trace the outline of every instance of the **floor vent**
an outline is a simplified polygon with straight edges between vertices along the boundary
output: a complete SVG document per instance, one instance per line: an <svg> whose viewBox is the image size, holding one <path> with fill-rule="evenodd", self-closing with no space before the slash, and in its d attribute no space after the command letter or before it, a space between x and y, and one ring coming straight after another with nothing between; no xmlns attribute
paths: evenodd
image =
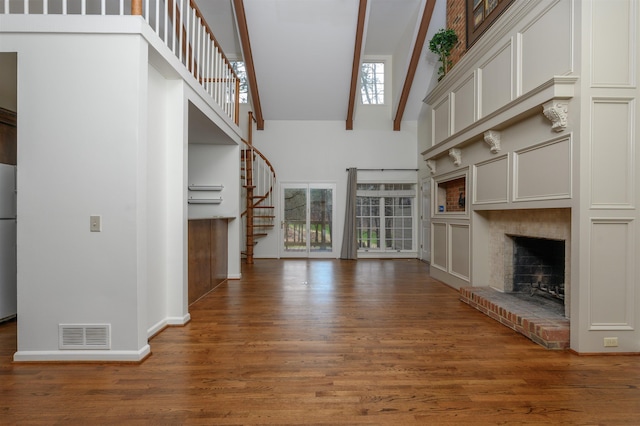
<svg viewBox="0 0 640 426"><path fill-rule="evenodd" d="M59 349L110 349L110 324L59 324Z"/></svg>

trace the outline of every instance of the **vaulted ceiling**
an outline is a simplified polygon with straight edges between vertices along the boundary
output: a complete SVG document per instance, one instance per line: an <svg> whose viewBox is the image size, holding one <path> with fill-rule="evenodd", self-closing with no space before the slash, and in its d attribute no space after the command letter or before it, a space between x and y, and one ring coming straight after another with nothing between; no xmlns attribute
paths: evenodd
<svg viewBox="0 0 640 426"><path fill-rule="evenodd" d="M199 0L197 3L228 58L240 60L245 58L236 21L234 3L243 5L262 113L265 120L347 120L360 0ZM403 120L417 120L423 97L436 79L437 59L428 49L428 41L435 32L445 26L445 0L369 0L362 2L366 5L361 58L392 58L392 110L395 115L410 64L424 9L433 7L425 42L415 63L415 74L402 116Z"/></svg>

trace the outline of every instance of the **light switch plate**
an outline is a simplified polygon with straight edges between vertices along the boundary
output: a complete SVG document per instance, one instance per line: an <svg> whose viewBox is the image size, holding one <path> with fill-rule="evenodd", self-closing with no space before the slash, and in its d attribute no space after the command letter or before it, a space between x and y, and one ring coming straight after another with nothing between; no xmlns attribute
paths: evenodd
<svg viewBox="0 0 640 426"><path fill-rule="evenodd" d="M91 216L90 217L90 231L93 232L101 232L101 216L99 215L93 215Z"/></svg>

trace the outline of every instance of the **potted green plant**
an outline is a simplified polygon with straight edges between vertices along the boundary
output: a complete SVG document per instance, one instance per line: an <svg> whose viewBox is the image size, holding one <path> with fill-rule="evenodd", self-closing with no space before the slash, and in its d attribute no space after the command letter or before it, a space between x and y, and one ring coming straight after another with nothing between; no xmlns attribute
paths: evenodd
<svg viewBox="0 0 640 426"><path fill-rule="evenodd" d="M451 63L449 58L451 51L458 41L458 37L454 29L440 29L429 42L429 47L430 51L438 55L441 65L438 71L439 76L438 81L440 81L449 70Z"/></svg>

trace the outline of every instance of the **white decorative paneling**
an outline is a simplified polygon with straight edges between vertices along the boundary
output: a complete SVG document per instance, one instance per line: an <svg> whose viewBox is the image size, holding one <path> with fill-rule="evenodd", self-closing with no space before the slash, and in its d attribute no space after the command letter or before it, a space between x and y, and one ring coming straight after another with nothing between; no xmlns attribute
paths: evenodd
<svg viewBox="0 0 640 426"><path fill-rule="evenodd" d="M453 275L465 280L469 281L470 261L470 230L469 225L461 224L449 224L450 249L449 253L450 261L450 268L449 272Z"/></svg>
<svg viewBox="0 0 640 426"><path fill-rule="evenodd" d="M549 76L569 74L573 69L573 23L572 2L568 0L561 0L555 2L532 21L530 25L522 29L520 41L522 93L526 93L548 80Z"/></svg>
<svg viewBox="0 0 640 426"><path fill-rule="evenodd" d="M450 135L450 104L449 97L447 96L434 106L432 114L433 132L433 145L443 141L445 139Z"/></svg>
<svg viewBox="0 0 640 426"><path fill-rule="evenodd" d="M572 145L570 136L564 136L554 139L546 142L514 153L514 201L548 200L568 198L572 197Z"/></svg>
<svg viewBox="0 0 640 426"><path fill-rule="evenodd" d="M508 168L508 156L505 155L498 158L494 159L475 165L473 169L474 179L473 204L504 203L508 202L508 185L509 181Z"/></svg>
<svg viewBox="0 0 640 426"><path fill-rule="evenodd" d="M513 56L512 41L510 41L500 49L485 62L480 65L478 73L480 100L480 107L479 116L483 117L495 111L513 100Z"/></svg>
<svg viewBox="0 0 640 426"><path fill-rule="evenodd" d="M631 99L611 99L595 98L592 102L591 163L591 203L593 208L633 208L634 170L635 166L633 154L634 150L633 119L635 112L635 101Z"/></svg>
<svg viewBox="0 0 640 426"><path fill-rule="evenodd" d="M634 280L633 272L636 259L634 239L635 232L634 220L630 218L604 219L592 218L589 260L589 295L590 299L589 308L589 322L591 330L630 330L634 328Z"/></svg>
<svg viewBox="0 0 640 426"><path fill-rule="evenodd" d="M591 1L592 9L591 54L592 86L599 87L626 87L635 85L635 75L633 71L636 67L637 56L636 31L636 24L634 18L636 14L637 0L619 0L615 1Z"/></svg>
<svg viewBox="0 0 640 426"><path fill-rule="evenodd" d="M460 131L474 122L476 117L475 112L475 82L474 75L472 74L461 82L459 86L453 90L452 97L452 107L453 113L452 117L454 133Z"/></svg>
<svg viewBox="0 0 640 426"><path fill-rule="evenodd" d="M447 138L445 142L429 148L421 152L425 159L432 159L440 156L451 148L456 148L468 144L488 131L494 131L519 121L524 117L537 109L539 112L542 104L551 99L570 99L576 95L576 87L579 77L575 76L554 76L547 81L530 92L517 98L490 114L477 120L470 126Z"/></svg>
<svg viewBox="0 0 640 426"><path fill-rule="evenodd" d="M447 270L447 227L446 223L432 223L432 261L431 266L445 271Z"/></svg>

